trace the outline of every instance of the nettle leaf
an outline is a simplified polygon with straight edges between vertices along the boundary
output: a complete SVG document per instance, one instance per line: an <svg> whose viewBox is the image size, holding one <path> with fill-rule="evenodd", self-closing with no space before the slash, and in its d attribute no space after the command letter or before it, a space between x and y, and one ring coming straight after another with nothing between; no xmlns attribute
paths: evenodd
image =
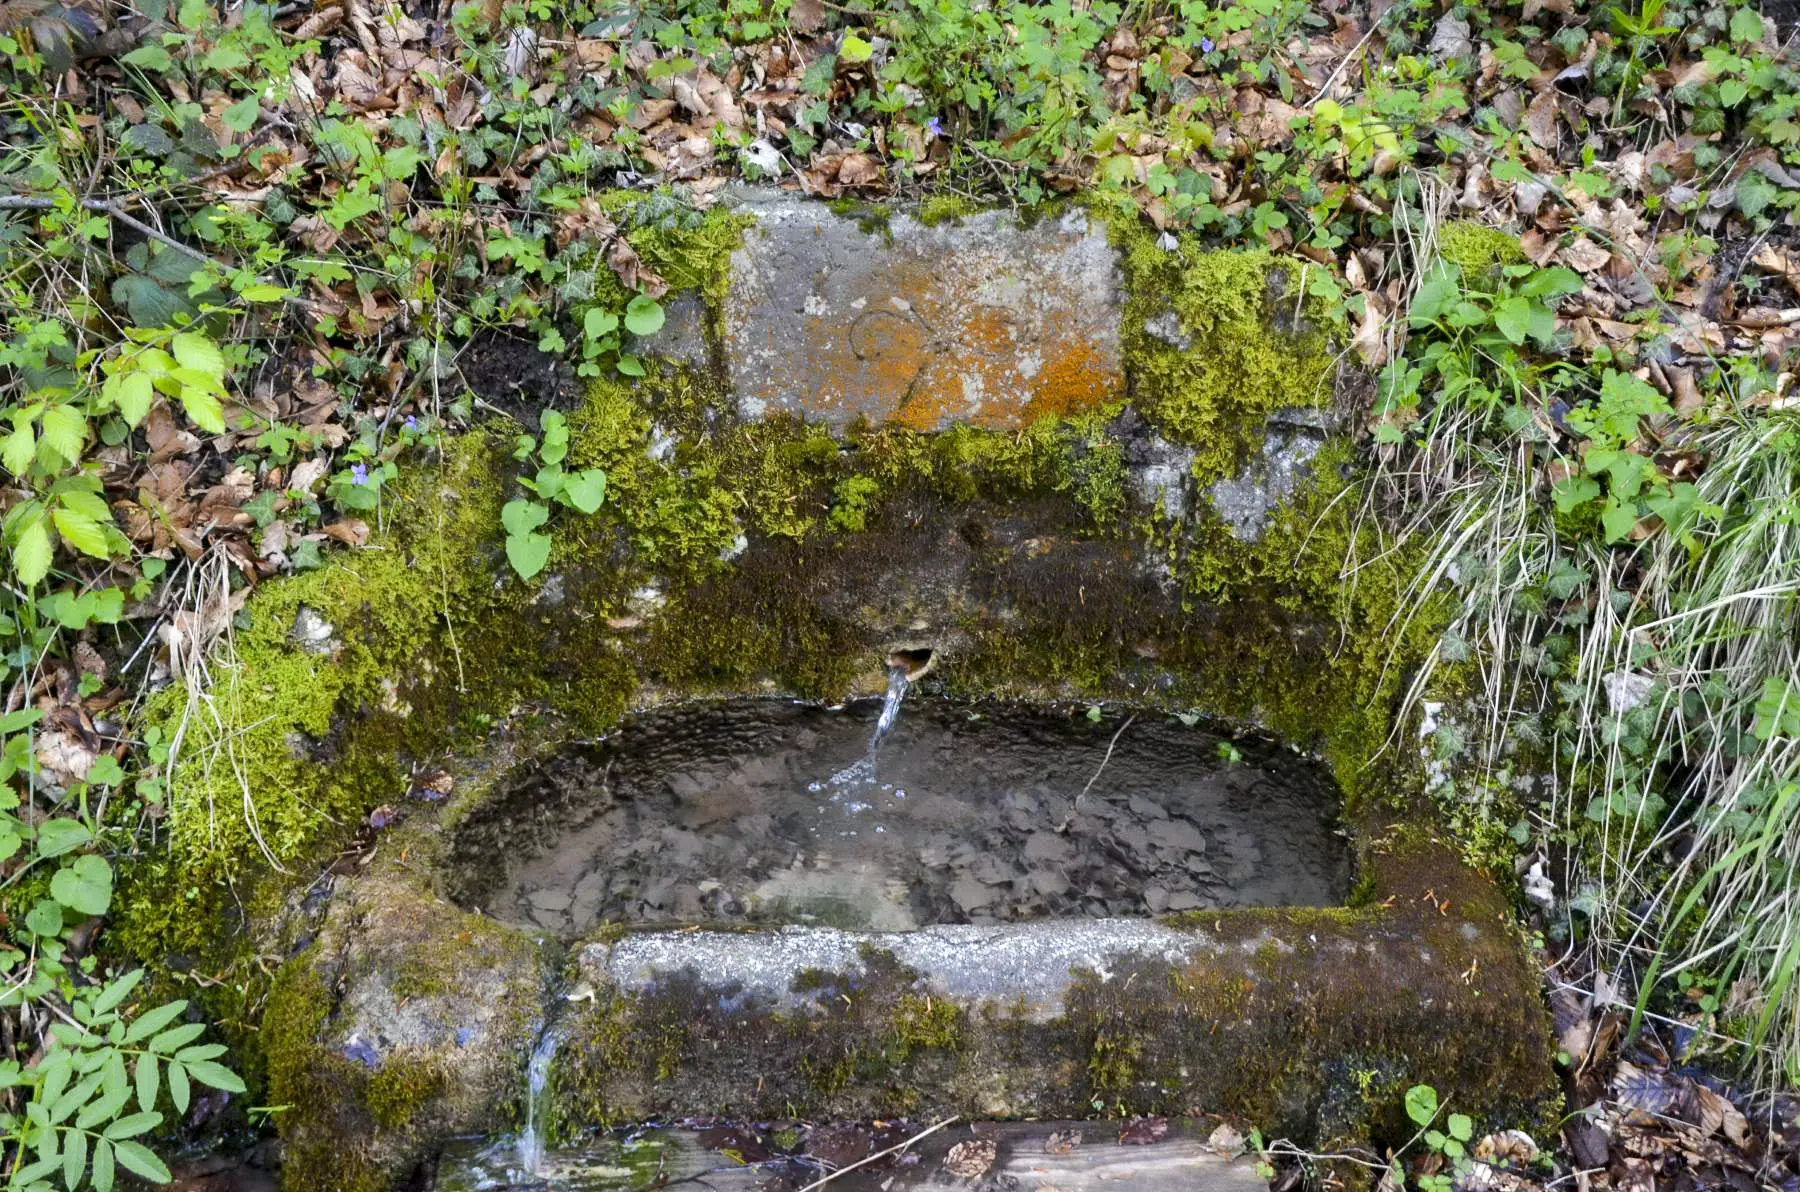
<svg viewBox="0 0 1800 1192"><path fill-rule="evenodd" d="M182 295L164 286L144 273L124 273L114 280L110 288L110 294L114 303L123 305L131 322L140 327L154 327L167 325L179 315L195 313L195 307Z"/></svg>
<svg viewBox="0 0 1800 1192"><path fill-rule="evenodd" d="M75 859L72 864L61 869L52 877L51 894L58 902L82 915L91 916L104 914L110 903L113 890L113 874L111 868L104 859L89 854ZM123 1082L123 1067L121 1062L118 1079Z"/></svg>
<svg viewBox="0 0 1800 1192"><path fill-rule="evenodd" d="M551 551L552 539L547 535L539 533L510 535L506 540L506 553L509 561L517 573L524 579L532 578L542 571L547 563Z"/></svg>
<svg viewBox="0 0 1800 1192"><path fill-rule="evenodd" d="M191 332L179 332L171 340L171 350L176 360L181 366L194 369L216 380L222 380L224 372L224 361L223 354L215 343L205 336Z"/></svg>
<svg viewBox="0 0 1800 1192"><path fill-rule="evenodd" d="M544 525L549 518L549 510L540 503L515 497L503 507L501 521L509 536L523 535Z"/></svg>
<svg viewBox="0 0 1800 1192"><path fill-rule="evenodd" d="M52 518L62 539L77 550L92 557L107 558L109 553L105 534L101 526L85 513L60 504L52 513Z"/></svg>
<svg viewBox="0 0 1800 1192"><path fill-rule="evenodd" d="M154 398L154 389L151 377L141 371L110 375L103 384L102 396L134 428L146 417Z"/></svg>
<svg viewBox="0 0 1800 1192"><path fill-rule="evenodd" d="M1453 1113L1447 1116L1447 1129L1451 1138L1462 1142L1468 1142L1472 1137L1473 1121L1469 1116L1458 1113Z"/></svg>
<svg viewBox="0 0 1800 1192"><path fill-rule="evenodd" d="M60 403L47 406L41 415L40 440L42 447L61 457L66 464L73 464L79 461L86 438L87 425L85 416L74 406Z"/></svg>
<svg viewBox="0 0 1800 1192"><path fill-rule="evenodd" d="M36 454L36 436L33 420L24 410L14 414L13 429L0 444L0 461L13 475L22 476L29 469Z"/></svg>
<svg viewBox="0 0 1800 1192"><path fill-rule="evenodd" d="M140 123L127 128L121 138L126 144L146 154L153 156L162 156L174 150L174 141L162 127L151 123Z"/></svg>
<svg viewBox="0 0 1800 1192"><path fill-rule="evenodd" d="M222 404L217 396L208 390L190 385L183 385L180 392L180 401L188 417L195 425L211 434L221 434L225 432Z"/></svg>
<svg viewBox="0 0 1800 1192"><path fill-rule="evenodd" d="M44 578L48 572L53 553L48 531L47 519L40 516L22 527L12 549L12 560L16 577L27 587L33 586Z"/></svg>

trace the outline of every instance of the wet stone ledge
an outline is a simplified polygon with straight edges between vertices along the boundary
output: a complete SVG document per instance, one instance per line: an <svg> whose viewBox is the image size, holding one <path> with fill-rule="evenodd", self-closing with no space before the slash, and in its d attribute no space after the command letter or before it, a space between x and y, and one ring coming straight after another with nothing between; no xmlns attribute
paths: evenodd
<svg viewBox="0 0 1800 1192"><path fill-rule="evenodd" d="M1367 1137L1386 1126L1408 1084L1426 1078L1474 1115L1526 1116L1541 1110L1551 1087L1544 1019L1503 901L1437 843L1405 845L1378 863L1371 883L1380 900L1356 909L1271 908L1206 912L1160 920L1076 920L930 927L895 933L793 927L768 932L609 932L579 947L555 1083L567 1121L620 1121L714 1113L852 1118L943 1110L978 1117L1054 1117L1108 1111L1238 1114L1299 1139Z"/></svg>

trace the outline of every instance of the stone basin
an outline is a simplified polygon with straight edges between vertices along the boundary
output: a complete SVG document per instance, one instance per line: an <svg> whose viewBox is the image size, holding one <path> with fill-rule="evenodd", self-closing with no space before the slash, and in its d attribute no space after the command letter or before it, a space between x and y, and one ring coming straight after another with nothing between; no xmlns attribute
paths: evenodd
<svg viewBox="0 0 1800 1192"><path fill-rule="evenodd" d="M226 1013L253 1016L294 1188L384 1189L426 1164L449 1136L503 1132L523 1123L530 1056L548 1056L539 1125L563 1135L603 1123L686 1116L1068 1118L1133 1114L1228 1115L1304 1143L1405 1142L1404 1091L1418 1082L1485 1124L1534 1123L1554 1102L1548 1019L1509 899L1441 827L1418 742L1395 708L1437 629L1408 604L1409 564L1354 485L1356 451L1332 409L1335 357L1291 261L1167 242L1076 207L1021 225L994 211L940 223L900 210L876 220L763 194L739 200L707 235L735 237L672 295L642 383L606 380L566 407L570 465L607 471L607 504L592 518L557 509L546 572L521 582L506 564L499 509L517 493L516 423L476 429L394 483L375 548L257 592L243 612L238 665L217 671L230 724L194 726L193 759L229 748L254 762L259 838L281 843L292 867L218 903L221 924L259 915L218 968L252 955L257 973ZM256 849L248 829L207 809L245 806L235 773L189 761L172 788L171 835ZM861 757L892 659L929 659L863 796L830 782ZM905 848L820 847L821 814L892 829ZM190 888L180 878L126 898L147 917ZM666 747L708 725L720 739L682 758ZM722 731L719 703L764 710ZM898 813L901 787L931 806Z"/></svg>
<svg viewBox="0 0 1800 1192"><path fill-rule="evenodd" d="M1320 765L1254 733L1230 737L1170 715L1102 716L1098 709L916 698L904 704L876 754L869 749L882 705L858 700L837 708L764 698L684 705L638 714L605 739L542 760L519 785L494 797L456 824L449 873L457 900L503 921L575 940L606 922L635 926L831 926L865 931L1076 916L1094 918L1254 906L1340 905L1350 889L1351 854L1338 822L1341 798Z"/></svg>

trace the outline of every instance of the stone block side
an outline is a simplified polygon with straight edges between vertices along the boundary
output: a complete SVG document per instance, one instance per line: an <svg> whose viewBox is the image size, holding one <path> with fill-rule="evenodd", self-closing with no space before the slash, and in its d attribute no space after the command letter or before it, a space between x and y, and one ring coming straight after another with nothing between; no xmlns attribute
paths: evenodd
<svg viewBox="0 0 1800 1192"><path fill-rule="evenodd" d="M784 198L759 198L746 207L755 217L734 257L723 311L725 364L732 392L746 418L784 412L841 428L859 418L929 431L961 423L1018 430L1042 415L1076 412L1117 399L1125 392L1120 345L1122 290L1120 263L1103 226L1081 211L1020 228L1009 213L991 211L931 227L903 213L870 230L822 205Z"/></svg>
<svg viewBox="0 0 1800 1192"><path fill-rule="evenodd" d="M548 974L529 938L446 903L407 878L388 875L342 880L316 941L279 971L263 1014L262 1040L268 1059L270 1103L287 1106L280 1119L284 1155L283 1187L297 1191L384 1192L412 1170L443 1138L501 1128L520 1096L524 1060L533 1045Z"/></svg>
<svg viewBox="0 0 1800 1192"><path fill-rule="evenodd" d="M1268 910L1209 913L1177 920L1052 923L867 935L826 931L612 938L585 946L577 961L591 999L576 1015L554 1080L564 1119L574 1124L708 1113L853 1117L950 1112L976 1117L1078 1117L1106 1113L1236 1114L1299 1140L1388 1137L1405 1128L1400 1105L1410 1083L1431 1082L1458 1111L1495 1121L1533 1121L1555 1103L1548 1022L1503 900L1439 843L1403 845L1376 882L1390 891L1358 910Z"/></svg>

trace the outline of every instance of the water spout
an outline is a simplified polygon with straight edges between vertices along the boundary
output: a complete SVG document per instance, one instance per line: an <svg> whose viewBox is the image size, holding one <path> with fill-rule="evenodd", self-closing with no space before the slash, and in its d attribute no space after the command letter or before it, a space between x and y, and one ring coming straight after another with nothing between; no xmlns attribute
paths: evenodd
<svg viewBox="0 0 1800 1192"><path fill-rule="evenodd" d="M888 670L888 682L882 710L869 745L869 758L873 759L884 736L890 731L897 720L902 702L911 682L906 667L891 664Z"/></svg>

